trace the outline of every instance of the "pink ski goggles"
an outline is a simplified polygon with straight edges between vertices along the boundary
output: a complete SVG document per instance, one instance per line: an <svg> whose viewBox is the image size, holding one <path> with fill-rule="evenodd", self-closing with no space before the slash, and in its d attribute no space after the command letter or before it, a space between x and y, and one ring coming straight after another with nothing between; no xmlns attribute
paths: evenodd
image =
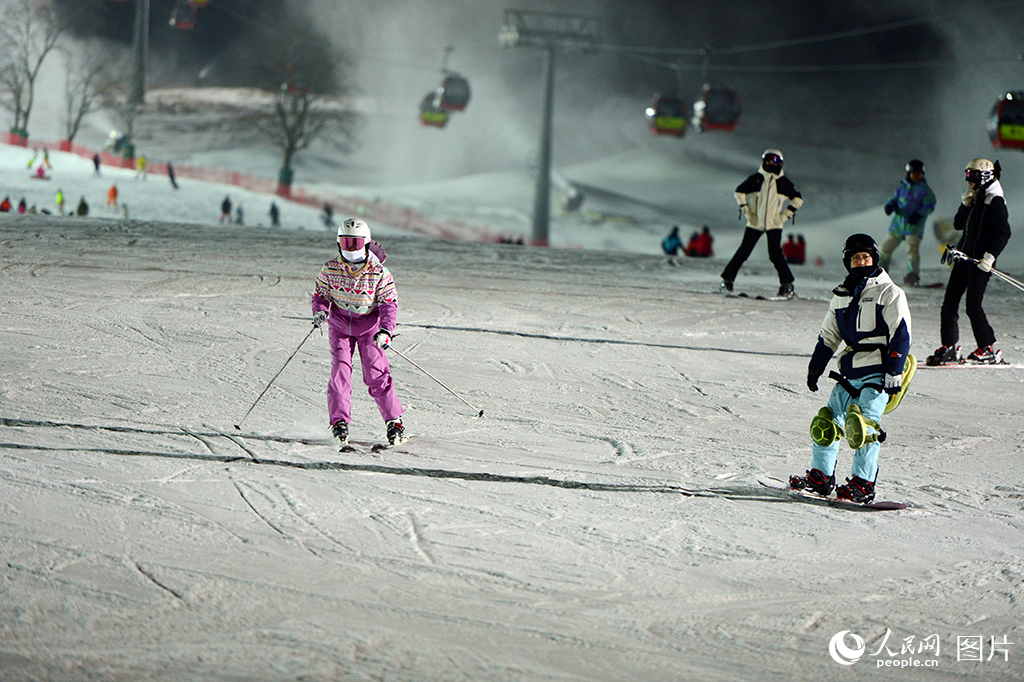
<svg viewBox="0 0 1024 682"><path fill-rule="evenodd" d="M361 237L345 236L341 236L338 238L341 249L345 251L358 251L363 249L365 245L365 238Z"/></svg>

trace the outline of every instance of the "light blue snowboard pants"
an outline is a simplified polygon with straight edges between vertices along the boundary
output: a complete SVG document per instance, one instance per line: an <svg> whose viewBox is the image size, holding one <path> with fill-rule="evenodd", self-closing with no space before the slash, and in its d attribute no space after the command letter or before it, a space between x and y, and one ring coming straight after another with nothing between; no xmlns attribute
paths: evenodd
<svg viewBox="0 0 1024 682"><path fill-rule="evenodd" d="M879 421L888 402L889 396L884 391L880 392L872 387L864 388L856 400L841 385L835 384L827 404L834 416L833 420L845 432L845 418L848 407L852 404L858 404L865 418ZM877 441L866 444L855 451L852 466L852 474L868 481L874 482L877 474L877 463L880 447ZM828 476L834 472L839 448L847 444L844 438L826 447L813 442L812 449L812 467L820 470ZM877 375L856 379L850 379L850 384L855 388L860 388L867 384L881 385L883 378Z"/></svg>

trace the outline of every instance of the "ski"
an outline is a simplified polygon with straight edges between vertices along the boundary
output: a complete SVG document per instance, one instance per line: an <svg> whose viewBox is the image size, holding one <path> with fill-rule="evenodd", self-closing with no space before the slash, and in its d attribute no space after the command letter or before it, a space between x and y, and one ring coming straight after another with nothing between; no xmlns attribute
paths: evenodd
<svg viewBox="0 0 1024 682"><path fill-rule="evenodd" d="M767 488L780 491L795 500L804 501L814 504L825 505L836 508L857 511L887 511L902 510L909 507L906 503L891 501L875 501L868 503L859 503L832 497L827 497L805 490L797 490L790 488L788 483L776 478L767 476L757 478L759 484Z"/></svg>
<svg viewBox="0 0 1024 682"><path fill-rule="evenodd" d="M739 298L751 300L776 302L796 300L801 301L828 302L828 300L822 298L810 297L797 294L790 296L771 296L759 294L757 295L751 295L745 292L740 292L736 293L725 293L726 298Z"/></svg>
<svg viewBox="0 0 1024 682"><path fill-rule="evenodd" d="M345 445L338 448L338 453L363 453L376 454L393 449L411 440L407 437L401 441L391 444L384 442L367 443L365 442L355 442L351 441Z"/></svg>

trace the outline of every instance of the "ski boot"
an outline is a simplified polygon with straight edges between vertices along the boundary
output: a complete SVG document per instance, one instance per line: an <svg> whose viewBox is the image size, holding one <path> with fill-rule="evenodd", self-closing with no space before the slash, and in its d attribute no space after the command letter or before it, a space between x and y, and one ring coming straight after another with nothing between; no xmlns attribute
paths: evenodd
<svg viewBox="0 0 1024 682"><path fill-rule="evenodd" d="M792 282L786 283L781 283L777 296L781 298L790 299L794 299L796 295L795 296L795 291L794 286Z"/></svg>
<svg viewBox="0 0 1024 682"><path fill-rule="evenodd" d="M404 427L400 418L386 421L387 438L390 445L394 445L405 442L406 440Z"/></svg>
<svg viewBox="0 0 1024 682"><path fill-rule="evenodd" d="M867 504L874 500L875 492L875 484L859 477L855 475L851 478L848 478L846 483L836 488L836 495L837 499L844 500L860 504Z"/></svg>
<svg viewBox="0 0 1024 682"><path fill-rule="evenodd" d="M835 479L834 475L826 477L824 473L818 469L814 468L806 471L806 476L801 476L795 475L791 476L789 480L790 488L794 490L806 490L817 494L826 497L830 494L835 487Z"/></svg>
<svg viewBox="0 0 1024 682"><path fill-rule="evenodd" d="M333 437L340 451L344 448L348 446L348 424L343 421L339 421L331 426Z"/></svg>
<svg viewBox="0 0 1024 682"><path fill-rule="evenodd" d="M910 272L905 275L904 280L904 284L908 286L914 287L918 286L920 282L920 276L916 273Z"/></svg>
<svg viewBox="0 0 1024 682"><path fill-rule="evenodd" d="M821 408L812 420L810 427L810 431L813 441L817 444L823 446L829 446L843 438L843 430L834 422L834 415L830 408L826 406Z"/></svg>
<svg viewBox="0 0 1024 682"><path fill-rule="evenodd" d="M1001 350L993 350L992 346L987 346L983 348L979 348L969 354L966 359L966 362L972 364L1002 364Z"/></svg>
<svg viewBox="0 0 1024 682"><path fill-rule="evenodd" d="M858 449L869 443L884 440L884 433L881 429L878 421L864 417L859 406L852 403L847 410L845 424L846 439L851 448ZM868 427L874 429L876 433L868 433Z"/></svg>
<svg viewBox="0 0 1024 682"><path fill-rule="evenodd" d="M934 353L926 358L926 365L931 366L935 366L951 364L960 364L962 361L961 350L961 346L944 345L936 349Z"/></svg>
<svg viewBox="0 0 1024 682"><path fill-rule="evenodd" d="M723 279L720 288L720 292L724 294L729 295L733 294L734 288L734 281L732 280Z"/></svg>

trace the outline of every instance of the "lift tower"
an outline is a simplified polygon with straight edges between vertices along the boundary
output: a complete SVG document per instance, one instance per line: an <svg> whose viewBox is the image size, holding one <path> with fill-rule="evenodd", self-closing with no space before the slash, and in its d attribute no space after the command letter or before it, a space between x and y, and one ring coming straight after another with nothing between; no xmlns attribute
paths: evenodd
<svg viewBox="0 0 1024 682"><path fill-rule="evenodd" d="M545 51L544 74L545 85L542 112L542 121L531 241L533 245L547 246L549 242L550 197L550 183L555 56L558 50L596 50L601 42L601 25L599 19L592 17L546 13L509 9L504 12L504 24L499 34L499 42L506 47L539 47Z"/></svg>

